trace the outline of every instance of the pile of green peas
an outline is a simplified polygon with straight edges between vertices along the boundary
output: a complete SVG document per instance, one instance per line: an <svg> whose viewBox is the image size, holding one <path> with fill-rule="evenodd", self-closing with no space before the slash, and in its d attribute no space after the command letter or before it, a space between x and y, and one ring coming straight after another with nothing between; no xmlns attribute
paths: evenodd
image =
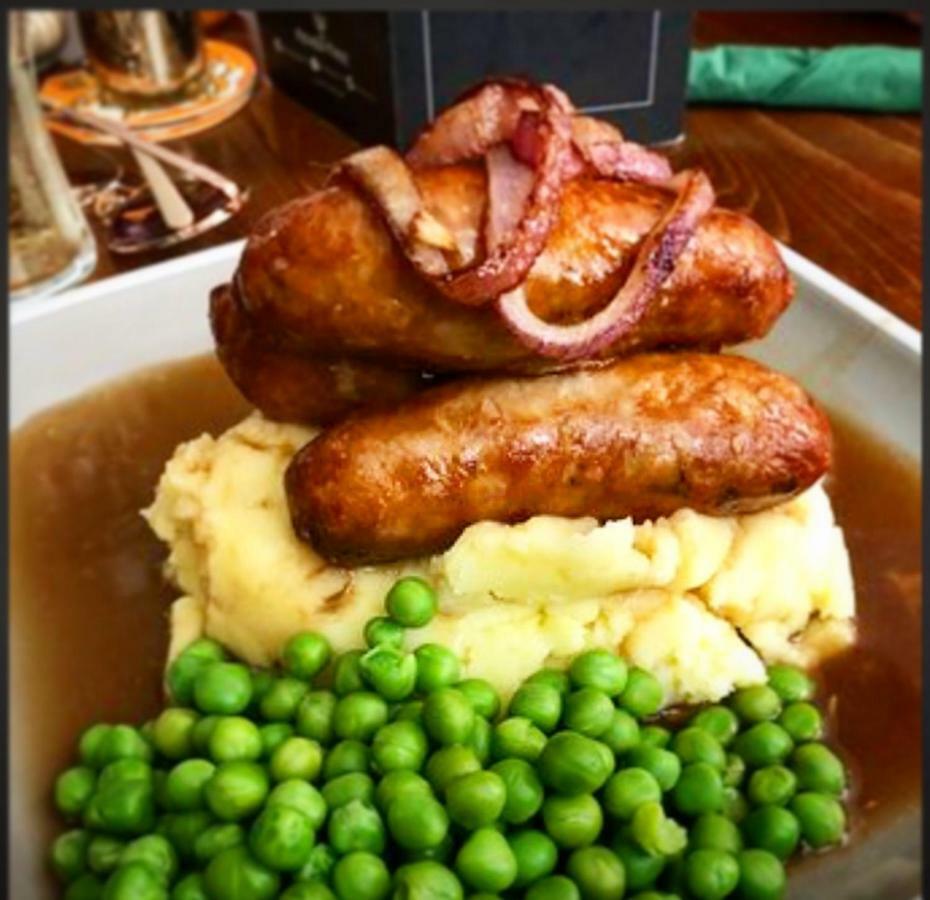
<svg viewBox="0 0 930 900"><path fill-rule="evenodd" d="M510 897L532 900L722 900L776 900L784 895L786 860L804 848L820 850L844 840L847 775L839 758L822 742L823 724L809 676L789 666L770 666L767 683L738 690L723 702L673 717L662 715L663 690L654 676L604 649L584 651L566 669L544 668L522 682L505 708L491 684L463 676L457 655L436 643L405 650L407 631L427 624L437 610L434 589L418 577L396 581L385 599L386 615L370 620L363 631L367 647L334 656L325 637L307 631L288 641L277 670L248 669L208 638L195 641L176 658L166 673L171 705L143 726L97 724L87 729L78 740L79 763L58 776L54 803L73 828L55 839L50 859L68 900L480 900Z"/></svg>

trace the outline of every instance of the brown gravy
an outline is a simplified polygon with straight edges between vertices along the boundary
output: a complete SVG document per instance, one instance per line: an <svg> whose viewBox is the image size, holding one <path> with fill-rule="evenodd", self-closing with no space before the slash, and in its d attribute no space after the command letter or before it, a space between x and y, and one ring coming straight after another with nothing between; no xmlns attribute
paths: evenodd
<svg viewBox="0 0 930 900"><path fill-rule="evenodd" d="M157 711L167 632L167 607L177 593L163 582L159 567L165 551L138 513L151 501L158 476L177 444L207 431L217 435L249 410L212 357L201 357L146 370L39 415L20 428L11 439L11 695L14 870L12 897L54 896L42 864L48 840L60 828L47 801L53 778L71 760L78 731L94 720L139 721ZM834 417L836 464L830 490L849 545L857 587L860 638L856 647L827 664L821 673L824 699L834 697L833 734L856 777L854 825L857 833L919 801L921 745L920 725L921 653L920 475L916 466L895 456L861 429Z"/></svg>

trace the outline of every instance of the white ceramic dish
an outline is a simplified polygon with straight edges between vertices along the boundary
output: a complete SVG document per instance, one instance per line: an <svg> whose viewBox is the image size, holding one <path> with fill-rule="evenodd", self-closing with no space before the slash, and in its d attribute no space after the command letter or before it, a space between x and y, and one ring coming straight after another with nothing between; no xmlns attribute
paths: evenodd
<svg viewBox="0 0 930 900"><path fill-rule="evenodd" d="M36 412L139 367L208 351L212 347L205 302L211 286L229 279L243 246L237 242L79 288L57 297L14 303L11 309L11 426L15 427ZM797 378L828 408L862 423L911 461L921 462L921 339L918 332L798 254L784 247L783 254L797 282L797 299L765 340L737 349ZM802 869L792 881L790 895L795 900L907 898L916 894L920 870L920 820L917 805L850 852ZM30 799L14 796L14 809Z"/></svg>

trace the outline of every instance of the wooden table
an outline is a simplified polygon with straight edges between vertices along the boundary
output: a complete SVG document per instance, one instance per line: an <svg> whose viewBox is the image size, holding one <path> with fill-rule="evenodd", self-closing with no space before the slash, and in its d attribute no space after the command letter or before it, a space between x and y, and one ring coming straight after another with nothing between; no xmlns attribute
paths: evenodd
<svg viewBox="0 0 930 900"><path fill-rule="evenodd" d="M707 106L687 111L684 142L670 150L675 166L700 164L711 174L721 204L750 214L775 236L914 325L921 325L921 121L919 116L850 114L843 112ZM225 124L174 145L249 187L250 200L240 215L202 237L165 252L116 257L98 240L100 258L93 278L97 279L245 236L263 212L321 183L331 162L350 150L354 144L339 131L281 93L263 78L248 106ZM920 30L889 16L829 13L701 13L695 19L695 40L698 45L720 42L833 44L848 42L879 42L918 46ZM66 141L59 141L67 169L77 183L110 176L114 157L126 158L117 150L93 151ZM254 47L254 34L235 18L219 36Z"/></svg>

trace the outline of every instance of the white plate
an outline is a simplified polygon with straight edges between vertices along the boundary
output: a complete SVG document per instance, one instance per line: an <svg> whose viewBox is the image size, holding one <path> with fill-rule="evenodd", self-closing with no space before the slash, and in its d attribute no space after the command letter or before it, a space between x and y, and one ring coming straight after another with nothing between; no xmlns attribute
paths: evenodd
<svg viewBox="0 0 930 900"><path fill-rule="evenodd" d="M231 276L242 249L241 241L112 278L47 299L18 302L11 307L11 424L13 428L39 410L142 366L207 351L213 347L207 319L207 291ZM867 424L868 429L915 463L921 459L921 339L919 333L856 291L786 247L781 249L798 285L796 300L766 339L737 349L795 377L832 411ZM850 855L826 856L820 865L806 866L791 881L792 900L901 898L919 880L920 814L914 813L873 834Z"/></svg>

